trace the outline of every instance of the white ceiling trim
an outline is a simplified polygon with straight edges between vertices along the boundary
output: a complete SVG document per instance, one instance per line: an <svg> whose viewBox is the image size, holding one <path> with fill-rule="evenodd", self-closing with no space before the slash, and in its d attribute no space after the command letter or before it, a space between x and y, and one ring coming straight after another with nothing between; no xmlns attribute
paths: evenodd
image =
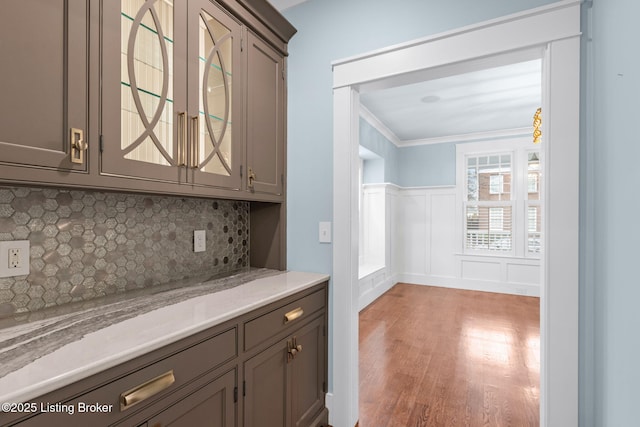
<svg viewBox="0 0 640 427"><path fill-rule="evenodd" d="M360 116L379 132L395 146L399 148L414 146L456 142L464 142L511 137L522 136L532 134L533 130L532 127L527 127L472 133L429 138L413 140L401 140L381 121L368 109L364 105L360 104L359 109Z"/></svg>
<svg viewBox="0 0 640 427"><path fill-rule="evenodd" d="M358 55L333 61L334 77L333 81L334 89L355 84L362 84L420 70L498 55L544 45L554 41L572 39L581 35L578 18L573 15L576 5L580 6L581 0L561 0L552 4L475 24ZM493 30L497 24L519 35L501 43L499 33ZM478 31L486 31L489 36L486 41L480 43L475 37ZM447 50L445 47L453 37L457 37L456 48ZM503 43L505 48L498 49ZM408 60L408 52L412 56Z"/></svg>
<svg viewBox="0 0 640 427"><path fill-rule="evenodd" d="M370 111L364 105L360 104L359 109L360 116L379 132L393 144L397 147L400 147L402 143L398 137L381 121Z"/></svg>
<svg viewBox="0 0 640 427"><path fill-rule="evenodd" d="M401 141L399 147L404 147L425 145L456 142L464 142L511 137L521 136L534 133L532 127L522 127L524 128L519 128L482 132L478 132L466 134L454 135L413 140Z"/></svg>

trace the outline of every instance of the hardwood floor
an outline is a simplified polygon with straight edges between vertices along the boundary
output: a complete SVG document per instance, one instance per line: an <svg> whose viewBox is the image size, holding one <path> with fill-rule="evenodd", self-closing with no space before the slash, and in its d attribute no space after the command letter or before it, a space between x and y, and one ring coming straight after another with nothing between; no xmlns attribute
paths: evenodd
<svg viewBox="0 0 640 427"><path fill-rule="evenodd" d="M539 426L539 298L469 291L405 284L398 284L360 313L359 364L360 385L359 427L410 426Z"/></svg>

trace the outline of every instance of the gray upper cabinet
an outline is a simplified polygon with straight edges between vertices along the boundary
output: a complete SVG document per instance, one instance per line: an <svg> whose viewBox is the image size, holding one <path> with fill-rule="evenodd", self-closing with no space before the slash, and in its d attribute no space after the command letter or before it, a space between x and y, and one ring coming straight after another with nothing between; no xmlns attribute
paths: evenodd
<svg viewBox="0 0 640 427"><path fill-rule="evenodd" d="M189 0L188 69L188 115L192 124L190 128L193 140L190 148L195 150L191 158L195 159L189 170L188 181L197 185L218 184L228 188L239 189L241 184L241 167L244 154L242 148L244 139L242 113L243 64L241 51L242 35L242 28L236 20L215 6L208 0Z"/></svg>
<svg viewBox="0 0 640 427"><path fill-rule="evenodd" d="M242 25L209 0L178 2L127 0L120 2L103 2L102 42L103 50L102 73L102 173L197 185L239 189L243 139L241 123L242 89L242 73L241 43Z"/></svg>
<svg viewBox="0 0 640 427"><path fill-rule="evenodd" d="M88 10L86 0L32 0L28 1L3 1L0 16L0 57L2 61L0 87L0 164L20 166L21 169L1 168L0 179L28 180L34 168L58 171L87 171L87 158L85 150L87 146L88 74L87 44L88 40Z"/></svg>
<svg viewBox="0 0 640 427"><path fill-rule="evenodd" d="M287 44L296 29L265 0L192 0L176 1L154 0L24 0L3 2L0 17L0 54L3 59L0 88L0 183L28 183L193 196L216 197L280 203L285 199L286 82L284 73Z"/></svg>
<svg viewBox="0 0 640 427"><path fill-rule="evenodd" d="M285 137L285 82L284 57L260 38L249 32L248 39L247 96L247 188L251 191L279 195L283 194L284 189Z"/></svg>

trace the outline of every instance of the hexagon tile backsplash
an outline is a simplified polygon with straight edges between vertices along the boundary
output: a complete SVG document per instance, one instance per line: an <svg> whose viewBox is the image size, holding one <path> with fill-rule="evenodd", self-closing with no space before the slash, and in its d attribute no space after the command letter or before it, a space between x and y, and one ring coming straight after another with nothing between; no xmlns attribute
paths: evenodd
<svg viewBox="0 0 640 427"><path fill-rule="evenodd" d="M216 274L238 270L249 265L249 202L128 194L104 192L22 187L0 187L0 241L15 240L30 240L30 275L5 278L0 278L0 317L16 313L36 311L43 308L156 285L199 275ZM206 252L193 253L193 230L206 229Z"/></svg>

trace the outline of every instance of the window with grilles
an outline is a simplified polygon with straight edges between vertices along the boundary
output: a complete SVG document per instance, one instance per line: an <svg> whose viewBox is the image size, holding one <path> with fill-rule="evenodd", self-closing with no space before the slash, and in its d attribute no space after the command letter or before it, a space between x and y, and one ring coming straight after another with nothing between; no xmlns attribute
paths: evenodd
<svg viewBox="0 0 640 427"><path fill-rule="evenodd" d="M513 209L511 192L512 188L512 157L511 153L472 156L466 157L466 165L467 169L465 211L466 222L465 231L466 248L474 250L485 250L503 252L510 252L513 246L512 237L512 227Z"/></svg>
<svg viewBox="0 0 640 427"><path fill-rule="evenodd" d="M541 224L542 213L540 189L540 161L538 152L519 149L500 153L466 155L464 159L465 174L465 186L463 199L464 213L464 246L466 252L483 252L537 256L540 252Z"/></svg>

